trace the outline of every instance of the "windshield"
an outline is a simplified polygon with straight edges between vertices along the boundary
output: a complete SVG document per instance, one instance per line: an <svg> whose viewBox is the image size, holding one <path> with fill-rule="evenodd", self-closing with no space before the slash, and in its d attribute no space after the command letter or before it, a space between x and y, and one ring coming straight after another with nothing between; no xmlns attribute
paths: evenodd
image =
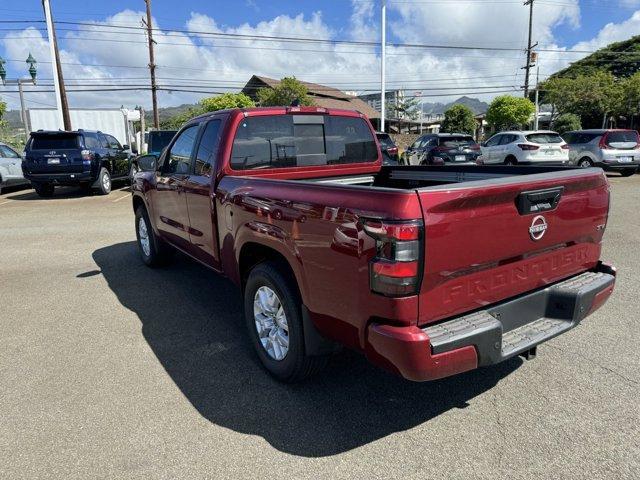
<svg viewBox="0 0 640 480"><path fill-rule="evenodd" d="M31 148L33 150L53 150L74 149L79 147L79 135L75 134L54 134L50 135L35 135L32 137Z"/></svg>
<svg viewBox="0 0 640 480"><path fill-rule="evenodd" d="M389 135L377 135L380 144L386 147L391 147L395 146L395 145Z"/></svg>
<svg viewBox="0 0 640 480"><path fill-rule="evenodd" d="M533 134L530 134L525 137L528 142L540 144L559 144L563 143L563 139L558 134L554 133L537 133Z"/></svg>
<svg viewBox="0 0 640 480"><path fill-rule="evenodd" d="M448 137L440 139L440 145L448 148L465 147L475 145L475 142L472 137L468 136L461 136L457 137Z"/></svg>
<svg viewBox="0 0 640 480"><path fill-rule="evenodd" d="M606 141L607 145L615 148L624 149L628 149L635 148L638 143L638 133L635 131L611 131L606 136Z"/></svg>

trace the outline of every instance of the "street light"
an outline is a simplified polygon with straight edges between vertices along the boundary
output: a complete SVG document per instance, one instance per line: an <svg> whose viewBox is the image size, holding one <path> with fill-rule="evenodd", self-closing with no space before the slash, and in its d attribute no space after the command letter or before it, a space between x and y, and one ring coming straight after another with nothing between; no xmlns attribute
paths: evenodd
<svg viewBox="0 0 640 480"><path fill-rule="evenodd" d="M25 62L29 65L28 71L31 77L29 78L6 79L6 71L4 67L5 60L0 57L0 78L3 86L10 85L18 85L21 107L21 117L25 130L25 134L28 138L29 130L27 118L22 85L30 83L36 86L37 72L37 62L30 52Z"/></svg>

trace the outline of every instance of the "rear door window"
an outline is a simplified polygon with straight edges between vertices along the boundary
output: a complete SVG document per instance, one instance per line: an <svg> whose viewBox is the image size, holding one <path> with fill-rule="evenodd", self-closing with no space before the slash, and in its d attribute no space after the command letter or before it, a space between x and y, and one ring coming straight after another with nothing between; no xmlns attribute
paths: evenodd
<svg viewBox="0 0 640 480"><path fill-rule="evenodd" d="M533 134L530 134L525 137L527 141L531 143L542 144L559 144L563 142L563 140L561 136L557 134L553 133L537 133Z"/></svg>
<svg viewBox="0 0 640 480"><path fill-rule="evenodd" d="M237 130L232 152L231 167L236 170L246 170L268 168L277 168L357 163L377 161L378 155L377 145L369 127L362 118L345 117L326 115L271 115L248 117L243 120Z"/></svg>
<svg viewBox="0 0 640 480"><path fill-rule="evenodd" d="M34 135L31 144L31 150L57 150L74 149L79 148L79 135L75 134L55 134L51 135Z"/></svg>
<svg viewBox="0 0 640 480"><path fill-rule="evenodd" d="M211 120L206 126L201 138L196 155L195 162L195 175L210 176L212 171L212 167L215 162L215 155L217 151L219 140L219 136L221 120Z"/></svg>

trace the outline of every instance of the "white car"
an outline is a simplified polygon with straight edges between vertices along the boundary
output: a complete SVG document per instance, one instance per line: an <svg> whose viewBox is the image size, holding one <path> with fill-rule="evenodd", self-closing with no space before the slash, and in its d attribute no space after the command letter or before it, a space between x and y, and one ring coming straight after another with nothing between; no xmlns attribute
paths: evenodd
<svg viewBox="0 0 640 480"><path fill-rule="evenodd" d="M516 165L520 164L541 165L569 165L569 148L567 144L558 133L550 131L509 131L498 133L481 145L484 164L495 164Z"/></svg>
<svg viewBox="0 0 640 480"><path fill-rule="evenodd" d="M18 153L6 144L0 143L0 193L4 187L23 185L28 185L30 182L24 178L21 165L22 159Z"/></svg>

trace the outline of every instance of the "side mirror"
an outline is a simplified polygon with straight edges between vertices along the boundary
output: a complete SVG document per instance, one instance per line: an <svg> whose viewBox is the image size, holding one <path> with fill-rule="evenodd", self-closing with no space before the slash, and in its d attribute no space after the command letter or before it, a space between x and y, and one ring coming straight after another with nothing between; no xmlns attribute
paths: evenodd
<svg viewBox="0 0 640 480"><path fill-rule="evenodd" d="M155 155L145 155L138 157L137 161L139 167L141 171L154 172L157 170L158 162L158 157Z"/></svg>
<svg viewBox="0 0 640 480"><path fill-rule="evenodd" d="M138 155L138 150L136 148L132 148L131 151L132 154L134 155Z"/></svg>
<svg viewBox="0 0 640 480"><path fill-rule="evenodd" d="M126 144L124 145L122 145L122 149L125 150L129 150L130 148L130 146Z"/></svg>

